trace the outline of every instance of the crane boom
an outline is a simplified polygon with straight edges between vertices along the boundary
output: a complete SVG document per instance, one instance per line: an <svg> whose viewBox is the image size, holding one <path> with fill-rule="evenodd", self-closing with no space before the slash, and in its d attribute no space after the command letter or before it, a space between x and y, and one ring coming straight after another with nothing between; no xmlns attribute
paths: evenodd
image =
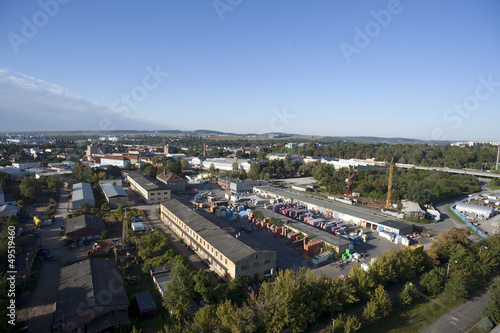
<svg viewBox="0 0 500 333"><path fill-rule="evenodd" d="M388 187L388 191L386 204L385 208L388 209L391 207L391 196L392 188L393 174L394 164L393 162L394 158L392 158L390 166L389 180Z"/></svg>

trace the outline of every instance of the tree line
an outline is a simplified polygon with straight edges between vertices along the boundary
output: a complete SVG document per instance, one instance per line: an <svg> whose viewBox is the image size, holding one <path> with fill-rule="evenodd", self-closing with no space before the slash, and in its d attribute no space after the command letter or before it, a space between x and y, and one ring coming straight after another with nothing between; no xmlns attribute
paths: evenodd
<svg viewBox="0 0 500 333"><path fill-rule="evenodd" d="M426 170L408 169L401 169L395 168L393 174L392 199L398 201L405 199L411 200L423 204L441 202L455 197L475 192L480 190L480 184L478 179L474 176ZM355 171L353 179L353 191L360 193L362 197L378 200L383 200L387 197L388 185L389 171L385 169L381 170L372 169L364 171ZM348 168L342 168L337 170L331 165L319 163L312 170L313 176L327 192L335 194L342 194L346 185L345 180L348 175Z"/></svg>
<svg viewBox="0 0 500 333"><path fill-rule="evenodd" d="M295 332L302 332L310 326L322 322L331 322L331 318L335 318L335 332L354 332L362 326L370 325L389 315L394 308L407 306L413 303L422 293L431 297L443 292L460 301L465 300L500 273L498 257L500 250L500 235L495 235L484 241L473 243L468 239L469 233L467 229L454 228L449 231L441 233L429 251L420 253L408 248L384 252L366 271L359 265L354 266L347 277L333 277L319 276L304 268L297 271L281 269L275 277L255 277L252 292L243 291L252 280L247 277L240 277L227 284L222 283L214 288L209 282L209 277L199 272L193 273L180 263L171 273L171 282L167 287L164 305L173 315L164 329L169 332L281 332L286 329ZM185 312L196 295L210 303L199 310L191 320L187 319ZM393 286L404 284L396 299L391 299L388 292ZM363 306L362 318L345 314L357 306ZM495 319L498 312L492 304L488 313Z"/></svg>

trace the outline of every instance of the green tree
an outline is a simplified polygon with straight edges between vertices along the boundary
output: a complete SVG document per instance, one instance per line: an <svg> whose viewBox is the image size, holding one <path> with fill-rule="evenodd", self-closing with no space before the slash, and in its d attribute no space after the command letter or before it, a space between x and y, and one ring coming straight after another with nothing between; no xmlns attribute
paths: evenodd
<svg viewBox="0 0 500 333"><path fill-rule="evenodd" d="M445 280L446 274L446 270L441 267L435 267L430 271L422 275L420 282L420 285L425 288L426 291L431 295L437 295L442 290Z"/></svg>
<svg viewBox="0 0 500 333"><path fill-rule="evenodd" d="M239 166L237 161L235 161L234 163L233 161L232 167L232 171L239 171Z"/></svg>
<svg viewBox="0 0 500 333"><path fill-rule="evenodd" d="M353 267L349 273L348 282L353 286L355 291L358 298L362 299L368 296L368 292L375 286L375 284L371 275L361 268L362 267L358 264Z"/></svg>
<svg viewBox="0 0 500 333"><path fill-rule="evenodd" d="M181 161L181 170L183 173L186 169L187 170L189 162L183 159Z"/></svg>
<svg viewBox="0 0 500 333"><path fill-rule="evenodd" d="M487 305L483 310L483 315L491 320L495 326L500 325L500 280L497 280L494 284L489 287L490 297Z"/></svg>
<svg viewBox="0 0 500 333"><path fill-rule="evenodd" d="M220 324L220 328L221 332L234 333L248 333L255 332L257 328L253 320L254 314L252 310L249 306L245 305L239 307L234 304L231 301L227 300L217 306L217 316Z"/></svg>
<svg viewBox="0 0 500 333"><path fill-rule="evenodd" d="M312 317L311 309L306 301L306 296L303 289L301 288L301 284L294 271L291 270L279 271L276 279L273 283L263 282L258 299L259 303L263 304L262 314L264 323L268 330L272 332L282 332L285 328L289 328L294 332L303 332L311 321Z"/></svg>
<svg viewBox="0 0 500 333"><path fill-rule="evenodd" d="M389 315L392 310L392 303L388 294L384 287L382 285L378 285L378 286L370 295L370 299L364 309L363 314L363 319L368 323L373 323L384 317Z"/></svg>
<svg viewBox="0 0 500 333"><path fill-rule="evenodd" d="M217 332L220 326L220 322L217 315L217 306L213 305L207 305L207 306L200 308L196 313L193 319L193 322L186 327L186 332L191 333L208 333Z"/></svg>
<svg viewBox="0 0 500 333"><path fill-rule="evenodd" d="M417 293L417 287L410 282L406 282L404 289L398 294L398 301L401 307L404 308L408 305L412 303L412 302L418 294Z"/></svg>
<svg viewBox="0 0 500 333"><path fill-rule="evenodd" d="M29 176L22 179L20 186L21 194L27 198L31 199L35 199L40 196L41 192L41 188L37 181L32 177Z"/></svg>
<svg viewBox="0 0 500 333"><path fill-rule="evenodd" d="M208 171L210 174L211 175L213 176L215 174L216 170L214 164L212 163L209 168Z"/></svg>
<svg viewBox="0 0 500 333"><path fill-rule="evenodd" d="M0 170L0 188L6 189L5 188L11 185L12 181L12 179L10 175L4 172L1 172Z"/></svg>
<svg viewBox="0 0 500 333"><path fill-rule="evenodd" d="M345 315L341 313L334 322L334 327L332 327L332 332L339 333L353 333L357 331L361 328L361 323L358 318L354 315Z"/></svg>
<svg viewBox="0 0 500 333"><path fill-rule="evenodd" d="M250 164L250 168L249 173L248 175L250 179L254 180L258 180L260 177L261 168L259 163L255 162L251 162Z"/></svg>
<svg viewBox="0 0 500 333"><path fill-rule="evenodd" d="M167 285L165 292L163 305L172 313L172 315L180 321L184 314L191 305L194 295L194 285L191 273L184 265L177 265L170 271L170 281Z"/></svg>

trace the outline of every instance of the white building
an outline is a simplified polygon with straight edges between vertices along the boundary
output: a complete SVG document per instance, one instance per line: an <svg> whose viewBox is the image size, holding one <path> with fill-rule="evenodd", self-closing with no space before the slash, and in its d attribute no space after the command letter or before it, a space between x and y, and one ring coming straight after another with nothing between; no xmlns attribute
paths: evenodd
<svg viewBox="0 0 500 333"><path fill-rule="evenodd" d="M494 215L495 212L493 208L491 207L477 205L461 202L460 202L456 205L455 209L460 213L465 213L474 214L476 217L484 220L489 218Z"/></svg>
<svg viewBox="0 0 500 333"><path fill-rule="evenodd" d="M21 170L18 168L17 168L9 166L5 167L0 167L0 172L4 172L8 174L14 179L19 179L24 178L27 174L25 170Z"/></svg>
<svg viewBox="0 0 500 333"><path fill-rule="evenodd" d="M91 207L95 207L95 199L93 193L91 184L87 183L78 183L73 185L71 208L74 210L78 209L82 204L87 204Z"/></svg>
<svg viewBox="0 0 500 333"><path fill-rule="evenodd" d="M238 164L238 170L244 170L248 172L250 169L250 165L251 161L246 160L242 159L222 158L210 158L202 161L202 167L208 169L209 169L212 164L214 165L215 169L219 169L221 171L233 171L233 165L236 161ZM194 158L193 163L194 165Z"/></svg>
<svg viewBox="0 0 500 333"><path fill-rule="evenodd" d="M35 162L31 163L12 163L12 167L16 168L23 171L27 169L40 167L41 165L41 163L39 162Z"/></svg>
<svg viewBox="0 0 500 333"><path fill-rule="evenodd" d="M103 156L105 157L101 157L101 164L104 165L108 165L117 166L122 168L124 167L131 162L128 158L121 156Z"/></svg>

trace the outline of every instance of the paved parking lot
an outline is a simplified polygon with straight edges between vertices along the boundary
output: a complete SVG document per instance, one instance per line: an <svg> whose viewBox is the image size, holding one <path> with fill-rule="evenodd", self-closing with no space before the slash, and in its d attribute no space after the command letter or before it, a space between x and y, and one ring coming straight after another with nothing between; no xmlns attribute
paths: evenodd
<svg viewBox="0 0 500 333"><path fill-rule="evenodd" d="M299 249L293 249L285 244L285 239L281 238L273 238L270 230L254 230L248 233L243 230L239 232L239 239L246 244L256 249L275 251L277 252L277 268L284 269L292 269L297 270L301 267L311 267L310 261L302 255L300 253ZM390 242L386 239L381 237L376 233L364 228L347 224L347 232L362 229L368 236L367 243L354 244L354 250L360 253L366 254L366 258L359 261L368 263L371 259L380 255L384 252L391 249L400 249L402 246ZM328 276L334 276L347 275L350 269L355 263L348 262L343 270L339 266L339 261L317 268L312 268L314 272ZM206 184L199 187L199 192L211 192L218 197L224 197L224 193L231 193L227 190L222 190L217 184ZM229 222L227 218L217 218L211 214L210 219L221 228L232 227L239 231L240 222ZM249 222L245 221L240 224L251 226ZM249 208L255 208L251 204ZM259 210L266 212L263 208ZM273 213L270 210L268 215ZM280 215L283 219L287 218Z"/></svg>

